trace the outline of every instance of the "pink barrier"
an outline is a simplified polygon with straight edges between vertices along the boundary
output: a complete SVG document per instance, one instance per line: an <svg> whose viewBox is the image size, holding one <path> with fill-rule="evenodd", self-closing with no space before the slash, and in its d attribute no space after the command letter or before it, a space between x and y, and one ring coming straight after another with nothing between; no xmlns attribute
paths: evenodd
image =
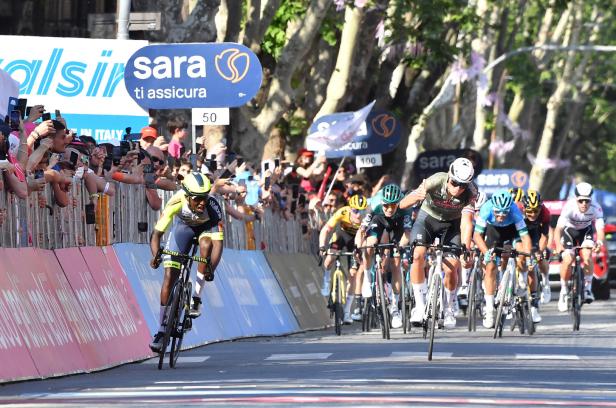
<svg viewBox="0 0 616 408"><path fill-rule="evenodd" d="M142 312L132 291L131 286L111 246L107 247L82 247L80 250L99 289L118 333L117 345L114 355L114 361L133 361L138 357L144 357L152 355L148 345L150 340L150 334Z"/></svg>
<svg viewBox="0 0 616 408"><path fill-rule="evenodd" d="M0 264L0 373L0 380L10 381L25 378L38 377L38 371L32 359L26 342L21 332L24 328L15 320L16 314L12 311L16 307L17 291L8 277L14 270L8 261L8 255L13 250L0 249L0 259L4 260Z"/></svg>
<svg viewBox="0 0 616 408"><path fill-rule="evenodd" d="M39 254L44 251L31 248L21 248L8 251L3 261L9 263L8 279L11 283L15 292L13 307L11 311L23 338L28 347L32 358L40 376L46 376L83 371L86 364L76 339L63 311L54 287L49 279L45 265L39 259Z"/></svg>

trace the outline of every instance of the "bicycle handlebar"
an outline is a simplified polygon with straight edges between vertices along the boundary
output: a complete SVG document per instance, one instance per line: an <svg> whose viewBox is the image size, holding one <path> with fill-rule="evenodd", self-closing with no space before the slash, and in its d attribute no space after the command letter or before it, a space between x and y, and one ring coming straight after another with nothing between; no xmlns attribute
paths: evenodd
<svg viewBox="0 0 616 408"><path fill-rule="evenodd" d="M169 255L180 258L184 260L193 260L193 261L202 263L207 264L209 263L208 259L203 257L197 256L192 256L175 251L168 250L163 248L161 248L158 253L156 258L160 258L160 255L165 254L165 255Z"/></svg>
<svg viewBox="0 0 616 408"><path fill-rule="evenodd" d="M532 256L529 253L521 251L519 251L514 248L513 248L493 247L492 249L496 251L500 251L502 255L502 253L511 254L509 255L517 256L519 255L528 257Z"/></svg>

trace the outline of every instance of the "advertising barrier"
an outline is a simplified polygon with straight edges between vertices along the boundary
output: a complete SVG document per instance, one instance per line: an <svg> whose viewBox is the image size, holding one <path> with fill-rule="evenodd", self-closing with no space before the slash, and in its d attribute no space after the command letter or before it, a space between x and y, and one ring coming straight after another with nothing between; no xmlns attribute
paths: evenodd
<svg viewBox="0 0 616 408"><path fill-rule="evenodd" d="M322 328L328 326L331 322L329 311L326 307L326 299L320 294L320 286L322 278L322 269L318 267L316 261L313 256L304 254L292 254L294 255L266 253L266 257L272 270L279 282L302 330Z"/></svg>

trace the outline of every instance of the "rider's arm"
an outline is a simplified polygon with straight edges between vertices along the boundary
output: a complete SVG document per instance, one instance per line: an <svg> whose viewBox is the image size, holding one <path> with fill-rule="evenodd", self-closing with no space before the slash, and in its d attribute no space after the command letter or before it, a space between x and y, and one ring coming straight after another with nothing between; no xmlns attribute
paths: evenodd
<svg viewBox="0 0 616 408"><path fill-rule="evenodd" d="M487 222L487 215L492 211L491 207L489 205L482 207L476 219L473 239L478 249L484 254L489 250L483 236L486 230Z"/></svg>
<svg viewBox="0 0 616 408"><path fill-rule="evenodd" d="M461 235L461 242L465 245L467 249L471 249L471 243L473 236L473 231L474 225L473 227L474 211L463 211L462 214L460 227Z"/></svg>
<svg viewBox="0 0 616 408"><path fill-rule="evenodd" d="M164 232L158 231L156 229L152 232L150 244L152 255L153 257L157 255L160 245L161 237L163 236Z"/></svg>
<svg viewBox="0 0 616 408"><path fill-rule="evenodd" d="M334 230L329 226L329 222L323 226L323 227L320 232L319 239L319 248L321 248L327 245L327 242L331 233Z"/></svg>
<svg viewBox="0 0 616 408"><path fill-rule="evenodd" d="M425 198L426 190L426 180L424 179L417 189L414 190L408 194L401 200L400 205L400 209L405 209L413 206L420 202Z"/></svg>

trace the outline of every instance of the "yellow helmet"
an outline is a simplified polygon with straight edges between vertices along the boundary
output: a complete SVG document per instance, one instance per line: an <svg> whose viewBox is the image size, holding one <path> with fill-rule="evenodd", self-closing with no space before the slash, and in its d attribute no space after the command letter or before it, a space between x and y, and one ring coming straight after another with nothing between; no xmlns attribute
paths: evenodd
<svg viewBox="0 0 616 408"><path fill-rule="evenodd" d="M537 191L533 190L528 190L525 196L524 197L523 202L525 209L529 210L536 209L540 207L542 202L540 194Z"/></svg>
<svg viewBox="0 0 616 408"><path fill-rule="evenodd" d="M521 188L510 188L509 191L514 201L515 202L519 202L523 199L524 195L524 190Z"/></svg>
<svg viewBox="0 0 616 408"><path fill-rule="evenodd" d="M354 194L356 195L351 196L348 201L348 205L352 208L358 210L363 210L367 208L368 204L367 200L364 196L359 194Z"/></svg>
<svg viewBox="0 0 616 408"><path fill-rule="evenodd" d="M207 197L207 196L211 189L211 183L208 177L204 174L197 172L192 172L185 177L182 181L181 185L187 196L192 197Z"/></svg>

